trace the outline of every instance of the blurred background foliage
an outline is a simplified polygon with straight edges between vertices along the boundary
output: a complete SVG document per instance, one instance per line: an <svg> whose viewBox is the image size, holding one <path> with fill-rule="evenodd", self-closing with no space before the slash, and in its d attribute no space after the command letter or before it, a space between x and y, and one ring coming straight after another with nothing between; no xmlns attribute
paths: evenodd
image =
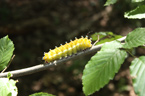
<svg viewBox="0 0 145 96"><path fill-rule="evenodd" d="M138 5L129 1L131 0L120 0L115 4L110 6L104 7L106 0L0 0L0 38L7 35L11 38L15 45L15 49L14 53L16 56L13 61L8 70L12 70L24 68L33 66L44 62L41 60L43 53L48 51L65 42L76 37L85 36L90 32L89 37L96 32L108 32L110 31L116 34L125 35L129 32L137 27L141 27L145 24L144 20L129 20L124 18L124 12L128 11L136 7ZM69 61L63 64L35 74L24 76L17 78L19 82L17 83L19 94L19 96L27 96L32 93L41 91L50 93L59 96L84 96L82 89L81 78L84 67L87 62L93 54L78 58L77 60ZM131 84L131 79L129 75L128 65L130 64L131 57L126 60L126 61L121 68L119 73L115 76L114 80L113 80L102 89L91 96L128 96L134 93ZM137 51L138 55L145 54L143 49L139 48Z"/></svg>

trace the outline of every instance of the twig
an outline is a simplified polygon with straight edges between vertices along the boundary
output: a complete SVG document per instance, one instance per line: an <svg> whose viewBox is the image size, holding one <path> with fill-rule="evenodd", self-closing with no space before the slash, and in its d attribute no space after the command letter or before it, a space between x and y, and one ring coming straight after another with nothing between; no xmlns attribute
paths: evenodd
<svg viewBox="0 0 145 96"><path fill-rule="evenodd" d="M95 46L95 45L99 40L99 34L98 37L97 41L95 41L95 43L91 46Z"/></svg>
<svg viewBox="0 0 145 96"><path fill-rule="evenodd" d="M48 68L56 65L61 64L69 60L71 60L85 55L90 53L94 53L95 52L101 48L103 44L101 44L99 45L93 46L93 47L84 51L78 52L77 55L73 55L69 57L62 59L56 61L56 62L45 64L41 64L27 68L17 70L6 72L0 74L0 77L6 77L9 72L14 76L12 77L17 77L26 75L42 71L48 69ZM121 41L124 41L126 37L127 36L123 37L117 40Z"/></svg>
<svg viewBox="0 0 145 96"><path fill-rule="evenodd" d="M10 65L15 56L16 55L13 55L7 66L1 73L5 73L4 72Z"/></svg>

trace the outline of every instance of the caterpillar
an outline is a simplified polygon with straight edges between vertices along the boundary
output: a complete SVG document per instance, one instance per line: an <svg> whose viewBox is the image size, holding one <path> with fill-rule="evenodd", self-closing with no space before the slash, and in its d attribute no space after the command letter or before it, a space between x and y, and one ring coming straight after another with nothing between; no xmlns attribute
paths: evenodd
<svg viewBox="0 0 145 96"><path fill-rule="evenodd" d="M84 39L83 35L82 37L78 39L76 37L74 41L70 40L70 41L68 44L67 41L65 45L62 45L61 43L60 47L56 47L56 48L52 50L51 51L51 48L49 52L44 52L44 57L42 57L42 60L45 60L46 63L50 63L51 62L65 57L70 56L77 53L78 52L86 49L92 47L91 40L90 38L89 40L87 35Z"/></svg>

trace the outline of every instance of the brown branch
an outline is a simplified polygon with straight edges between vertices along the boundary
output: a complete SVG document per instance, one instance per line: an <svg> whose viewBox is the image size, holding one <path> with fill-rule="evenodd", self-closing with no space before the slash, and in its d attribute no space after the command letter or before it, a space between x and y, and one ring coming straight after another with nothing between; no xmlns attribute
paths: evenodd
<svg viewBox="0 0 145 96"><path fill-rule="evenodd" d="M98 45L94 46L93 47L84 51L78 52L76 56L75 54L66 58L58 60L57 61L50 64L51 63L45 64L41 64L27 68L17 70L1 73L0 72L0 77L6 77L8 73L11 73L13 77L17 77L26 75L42 71L48 69L48 68L56 65L61 64L67 61L80 57L85 55L88 54L96 52L101 48L103 44ZM123 37L117 40L121 41L124 41L126 37L127 36Z"/></svg>

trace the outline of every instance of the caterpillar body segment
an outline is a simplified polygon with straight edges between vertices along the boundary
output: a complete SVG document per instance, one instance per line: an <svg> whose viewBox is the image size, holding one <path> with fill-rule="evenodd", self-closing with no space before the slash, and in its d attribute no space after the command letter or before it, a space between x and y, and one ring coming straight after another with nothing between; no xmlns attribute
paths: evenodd
<svg viewBox="0 0 145 96"><path fill-rule="evenodd" d="M68 44L67 41L65 45L62 45L61 43L60 47L56 47L55 49L48 51L50 52L44 53L44 57L41 59L45 60L46 64L47 63L60 59L64 57L71 56L73 54L75 54L79 51L85 50L86 49L92 47L91 40L92 39L88 39L87 35L84 39L84 37L79 38L78 40L76 37L74 41L70 40L70 41Z"/></svg>

